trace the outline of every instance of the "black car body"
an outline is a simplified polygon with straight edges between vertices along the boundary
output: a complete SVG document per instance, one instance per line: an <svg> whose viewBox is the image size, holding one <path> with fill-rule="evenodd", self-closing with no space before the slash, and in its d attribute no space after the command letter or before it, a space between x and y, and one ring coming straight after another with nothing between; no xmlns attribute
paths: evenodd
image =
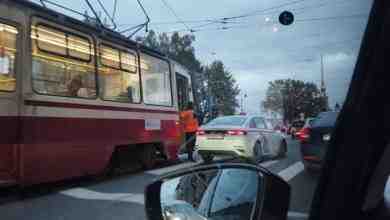
<svg viewBox="0 0 390 220"><path fill-rule="evenodd" d="M296 133L301 130L304 126L305 125L305 121L303 120L294 120L289 130L289 134L291 134L291 136L294 140L296 137Z"/></svg>
<svg viewBox="0 0 390 220"><path fill-rule="evenodd" d="M320 113L313 121L309 127L305 127L300 133L299 138L301 147L302 159L306 169L313 170L319 170L326 152L328 143L330 141L331 135L339 112L330 111Z"/></svg>

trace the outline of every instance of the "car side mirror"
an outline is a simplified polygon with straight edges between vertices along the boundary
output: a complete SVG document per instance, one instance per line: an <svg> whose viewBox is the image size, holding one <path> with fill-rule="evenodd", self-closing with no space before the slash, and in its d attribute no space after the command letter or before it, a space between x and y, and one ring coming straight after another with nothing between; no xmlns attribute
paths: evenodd
<svg viewBox="0 0 390 220"><path fill-rule="evenodd" d="M202 165L190 168L184 169L162 177L148 186L145 193L145 209L149 220L179 220L238 219L242 220L273 219L287 219L290 197L290 187L287 182L263 168L247 163L217 163L209 165Z"/></svg>

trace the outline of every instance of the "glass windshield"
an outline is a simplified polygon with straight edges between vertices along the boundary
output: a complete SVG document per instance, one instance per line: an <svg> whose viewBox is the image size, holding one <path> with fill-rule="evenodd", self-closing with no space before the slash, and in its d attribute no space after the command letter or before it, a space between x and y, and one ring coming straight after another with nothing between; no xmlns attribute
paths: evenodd
<svg viewBox="0 0 390 220"><path fill-rule="evenodd" d="M376 59L372 54L359 57L363 50L378 53L389 48L378 44L390 22L389 13L378 13L383 19L369 21L377 28L367 29L368 19L376 19L369 14L374 0L122 0L0 0L0 189L48 185L64 181L64 187L51 193L24 200L12 195L17 202L0 201L1 219L14 220L30 218L34 220L128 219L147 220L144 196L146 186L155 179L170 172L233 157L256 163L286 181L292 188L287 220L304 219L308 217L317 185L321 176L330 144L342 142L332 140L354 131L346 129L339 135L337 112L353 117L348 111L359 110L347 92L362 91L370 86L360 88L365 83L386 83L376 79L375 70L368 73L360 70L364 63L380 66L385 58ZM173 210L186 210L189 215L202 220L221 220L210 215L225 213L233 206L251 204L255 189L249 188L256 179L244 176L228 181L226 173L207 183L208 189L194 196L183 191L183 199L172 204ZM173 185L188 189L197 187L185 178L181 183L177 182ZM88 177L85 185L83 176L102 177L109 173L103 182ZM183 216L176 216L166 220L191 220ZM165 198L177 188L169 188L161 198ZM377 41L371 46L362 40ZM225 187L218 190L213 189L217 184ZM361 98L371 97L370 93L365 93ZM216 191L224 197L213 197ZM352 78L356 84L350 90ZM388 112L376 109L368 112ZM381 143L381 138L369 141ZM243 186L238 190L233 190L236 185ZM355 124L361 126L359 117ZM271 214L269 219L279 219ZM332 154L332 158L341 158Z"/></svg>
<svg viewBox="0 0 390 220"><path fill-rule="evenodd" d="M244 124L247 119L246 117L236 116L232 116L230 117L222 117L215 119L207 124L209 126L219 126L223 125L230 126L240 126Z"/></svg>
<svg viewBox="0 0 390 220"><path fill-rule="evenodd" d="M338 114L338 112L322 112L324 113L320 113L316 119L311 123L313 127L314 126L334 126L334 125L336 122Z"/></svg>

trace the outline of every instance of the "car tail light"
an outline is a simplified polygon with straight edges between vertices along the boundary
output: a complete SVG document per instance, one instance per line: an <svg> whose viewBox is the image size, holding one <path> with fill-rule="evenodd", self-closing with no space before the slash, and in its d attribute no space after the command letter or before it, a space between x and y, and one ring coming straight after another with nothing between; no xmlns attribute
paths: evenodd
<svg viewBox="0 0 390 220"><path fill-rule="evenodd" d="M201 136L201 135L205 135L205 131L203 130L198 130L196 133L196 135Z"/></svg>
<svg viewBox="0 0 390 220"><path fill-rule="evenodd" d="M303 142L307 141L310 137L310 128L306 127L307 128L302 128L300 131L296 132L297 139L301 141L302 142Z"/></svg>
<svg viewBox="0 0 390 220"><path fill-rule="evenodd" d="M248 133L246 131L240 130L230 130L226 131L227 136L228 135L233 135L231 136L238 135L245 135Z"/></svg>

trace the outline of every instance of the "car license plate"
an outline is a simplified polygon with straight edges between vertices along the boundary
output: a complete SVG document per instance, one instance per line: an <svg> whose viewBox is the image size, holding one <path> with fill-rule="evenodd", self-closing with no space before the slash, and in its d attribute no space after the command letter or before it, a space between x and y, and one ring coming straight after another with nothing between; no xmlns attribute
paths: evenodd
<svg viewBox="0 0 390 220"><path fill-rule="evenodd" d="M327 141L326 142L330 140L331 139L331 135L330 134L326 134L324 135L323 136L323 141Z"/></svg>
<svg viewBox="0 0 390 220"><path fill-rule="evenodd" d="M209 134L207 137L207 139L216 140L224 139L224 136L223 135L213 134Z"/></svg>

